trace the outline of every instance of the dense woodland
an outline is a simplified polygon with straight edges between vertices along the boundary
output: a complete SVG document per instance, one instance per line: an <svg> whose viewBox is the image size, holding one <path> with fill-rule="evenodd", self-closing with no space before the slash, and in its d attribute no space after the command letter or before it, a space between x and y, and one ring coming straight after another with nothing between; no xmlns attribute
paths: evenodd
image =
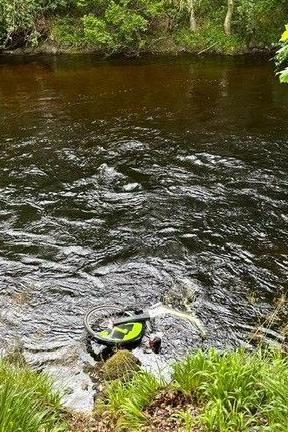
<svg viewBox="0 0 288 432"><path fill-rule="evenodd" d="M199 290L195 291L197 296L201 289L205 293L205 283L211 291L205 297L204 307L208 305L207 311L212 311L212 326L217 317L217 300L212 310L212 302L219 297L222 303L219 313L227 314L229 326L223 329L223 335L227 338L227 350L219 352L216 349L194 350L184 360L176 361L171 365L171 379L165 379L164 374L156 377L139 366L139 360L129 350L119 350L106 361L97 362L95 367L88 363L84 370L94 383L95 402L92 413L80 414L69 410L62 404L64 391L56 391L57 386L53 384L48 375L37 372L28 366L21 346L3 356L3 351L0 357L0 432L153 432L154 430L166 432L288 432L288 353L287 294L285 294L282 286L282 273L278 269L281 266L285 269L284 249L282 248L282 236L273 236L273 223L281 233L285 233L284 225L278 227L279 219L275 219L276 212L283 217L282 207L285 199L285 150L287 154L287 140L283 127L286 111L286 99L282 96L287 95L287 86L272 86L267 90L265 78L260 91L257 86L248 87L242 84L243 76L250 78L251 75L243 75L240 84L243 87L243 92L233 94L234 83L229 88L230 78L225 78L225 85L229 90L224 96L224 88L219 97L223 102L217 113L212 113L218 123L209 123L205 115L203 120L197 115L195 120L194 112L201 109L209 101L208 109L212 111L210 103L218 97L220 85L217 87L217 80L211 81L206 89L212 89L214 82L218 93L215 92L211 99L204 97L200 104L196 105L204 93L198 90L199 100L191 93L182 112L176 103L176 109L180 111L179 117L175 116L176 127L185 131L184 127L190 122L198 122L205 134L194 136L194 130L179 135L191 153L185 153L173 134L171 155L174 158L177 150L181 164L171 166L180 175L175 178L179 183L175 183L174 189L183 201L189 199L189 209L206 208L204 213L205 232L211 235L204 244L205 261L209 259L207 276L201 266L193 273L191 264L187 269L194 279L190 278L194 287L194 281L199 281ZM97 89L90 99L88 96L90 88L100 87L106 76L102 71L101 80L95 79L90 87L82 84L86 78L85 74L82 82L79 78L79 88L76 93L68 92L68 86L73 87L75 75L69 81L68 72L61 76L51 72L45 86L45 80L41 78L47 75L39 68L39 85L36 83L36 93L32 92L37 74L30 74L33 69L29 67L26 72L24 71L22 64L19 72L10 78L11 68L3 68L2 81L3 116L2 148L5 149L7 166L2 163L3 176L5 176L3 191L6 196L2 195L3 206L3 218L13 219L11 226L7 225L15 238L15 244L8 235L8 251L14 257L9 268L9 285L13 281L12 265L15 266L14 246L21 264L39 263L40 269L45 268L45 262L51 259L48 252L44 262L37 251L47 246L47 251L50 250L56 237L54 237L54 225L51 223L51 218L60 214L59 232L64 219L66 223L71 214L71 223L76 224L81 219L81 231L83 229L81 212L77 213L79 206L85 199L86 190L92 203L95 183L96 187L102 183L109 184L95 177L104 165L122 179L122 172L133 172L134 161L142 161L142 155L147 154L147 166L144 162L143 172L135 170L140 179L151 173L169 186L165 189L165 195L171 194L174 201L176 196L172 194L173 177L166 178L148 169L147 175L144 171L150 162L150 159L145 141L142 148L142 141L135 139L135 153L132 153L132 147L125 147L125 154L131 151L124 164L124 153L115 153L110 159L106 156L112 147L122 146L130 141L126 138L132 129L141 129L140 139L151 129L143 127L137 116L135 123L125 123L121 125L124 115L117 118L108 111L107 122L105 117L97 116L100 111L92 109L92 105L97 105L99 97L111 99L112 103L119 97L119 107L124 99L118 94L112 96L113 85L107 98L107 93L103 92L104 96ZM271 51L275 54L276 72L281 82L288 84L288 0L0 0L0 52L96 52L101 54L114 54L115 53L134 55L140 52L163 53L163 52L177 53L182 51L200 53L240 54L256 50ZM37 359L32 361L40 370L46 366L59 367L61 379L61 366L63 369L71 367L71 376L76 376L72 364L78 355L78 348L71 345L71 334L69 333L69 350L67 358L58 360L56 349L49 343L45 352L45 333L43 327L32 327L37 343L33 349L33 344L28 344L28 357L37 352L37 344L41 344L41 358L44 359L38 364ZM38 307L37 318L41 313L41 307L46 311L51 303L45 303L45 297L41 297L40 303L35 302L36 295L41 291L33 291L37 284L37 278L31 286L26 286L17 272L15 277L16 282L11 292L11 303L6 302L17 307L11 315L3 316L4 337L6 338L6 322L10 325L20 309L31 311L35 304ZM239 284L240 308L244 307L246 301L250 311L255 310L255 315L249 316L249 325L245 323L247 314L232 315L234 309L224 308L238 299L233 292L233 297L224 299L234 279ZM213 265L208 246L213 234L215 243L211 243L212 247L219 241L219 247L226 252L221 256L220 273L215 273L215 277L210 269ZM153 159L151 165L162 164L159 161L171 142L165 137L153 144ZM232 220L231 232L220 241L225 230L223 219L219 219L219 232L210 230L209 219L215 224L214 212L223 213L229 224ZM125 202L122 207L117 207L117 212L107 213L107 219L100 220L102 226L112 227L112 220L131 208ZM145 191L145 185L130 182L138 181L138 177L124 177L128 187L131 185L139 186L142 204L142 195L148 201L151 198L150 185L148 191L147 199L143 191ZM234 336L239 331L239 340L248 349L231 349L237 339L227 337L230 325ZM222 342L216 340L220 332L217 326L211 328L214 333L211 338L202 345L207 346L212 341L216 346L221 347ZM188 184L188 195L181 194L185 187L184 179L195 177L196 195L192 195L192 182ZM226 189L233 198L233 201L222 200L222 195L213 195L213 188L222 191ZM78 195L79 190L84 200L70 207L70 201L66 201L68 195ZM242 259L251 262L249 257L257 256L257 260L248 265L253 267L240 267L239 274L235 270ZM245 247L257 237L251 237L250 227L261 238L251 251ZM199 228L184 234L177 228L176 232L183 239L198 237L194 232L201 231ZM160 111L159 122L166 122L167 113L176 99L171 98L171 101L163 113ZM100 147L104 141L103 155L97 159L92 152L95 139L95 147ZM90 165L85 165L82 172L75 166L92 154ZM91 207L84 208L89 225L91 220L96 221L95 212L92 214ZM42 214L48 219L47 238L49 243L44 243L45 225L42 225ZM208 184L198 182L196 173L201 171L201 176L210 176ZM21 224L28 225L32 221L31 226L42 231L20 231ZM225 127L232 118L233 123L238 116L242 117L231 130L225 130ZM213 290L223 271L224 281L218 292ZM263 104L266 108L251 120L247 118ZM249 341L245 342L240 333L241 328L249 330ZM224 117L228 110L234 110L233 116L228 116L225 124L219 121L220 116ZM260 321L263 315L264 320L254 330L251 324L254 316ZM29 80L23 79L23 86L15 86L16 80L22 81L22 72L29 74ZM108 137L113 128L120 127L118 142L112 132L112 137ZM60 268L60 242L57 243L57 273ZM156 135L161 129L156 122L145 123L144 126L155 127ZM121 160L122 171L114 171L114 160ZM266 305L266 298L272 301L274 294L275 308L273 311ZM31 333L29 327L25 328L26 319L21 322L25 337ZM158 153L158 143L163 144L164 150L156 159L154 146ZM31 236L39 236L40 245L28 242ZM177 275L175 286L180 293L178 299L181 297L180 276ZM61 336L61 321L56 323L56 337ZM235 204L237 212L229 213L226 210L230 204ZM118 255L109 254L107 262L110 264L115 256L121 258L121 249ZM71 305L77 294L72 293L72 301L69 304L69 322L71 322ZM141 105L141 109L147 119L150 119L149 104L146 112ZM121 216L121 228L126 235L130 226L123 230L125 220ZM125 192L133 192L134 189L121 189L121 195L131 195ZM159 219L162 233L164 214L160 213ZM242 227L245 225L243 236L249 236L241 245ZM8 299L9 291L6 289L7 282L5 278L4 297ZM203 194L209 196L209 200L205 196L201 202L199 190L203 188ZM258 84L257 76L260 77L259 82L265 74L254 75L253 80ZM202 244L194 241L192 253ZM76 279L74 276L78 268L70 266L73 272L73 284ZM67 88L61 93L61 84L67 81ZM130 104L127 116L130 116L135 105ZM249 99L239 99L238 95L249 94ZM169 171L170 166L163 161L163 170ZM7 206L10 196L15 200L11 207ZM171 277L165 267L163 273L169 274L169 286L173 276L172 270ZM222 270L230 265L232 273L226 273ZM221 128L224 132L219 133L219 141L213 139ZM46 188L48 195L42 194L41 203L39 197L41 192ZM65 345L61 346L61 355L66 355ZM183 306L191 302L188 296L183 301ZM243 103L245 101L259 100L256 104ZM75 94L78 99L74 108L72 103ZM65 260L65 272L62 277L69 276ZM64 158L69 158L69 165L62 164ZM234 132L240 126L243 127L243 133ZM97 141L92 134L103 134ZM84 380L81 385L84 391L88 385ZM188 338L185 338L183 344L189 348ZM151 225L156 219L157 215L147 222ZM29 273L29 285L35 273ZM205 146L201 147L202 136L205 137ZM218 267L218 257L211 255ZM100 103L101 109L112 106ZM206 210L212 201L211 214ZM56 171L47 166L55 163ZM48 207L43 206L48 202L50 214L45 212ZM47 281L38 287L49 287ZM271 81L272 71L268 70L268 78ZM184 250L186 260L189 252L188 248ZM233 103L226 103L231 94ZM170 211L174 208L167 202L167 208ZM237 221L238 215L248 218ZM237 327L237 318L244 321ZM235 82L239 84L238 68ZM40 271L42 278L49 272ZM154 201L166 206L166 201ZM225 320L219 319L220 325L225 325ZM196 80L203 69L197 70ZM73 188L68 189L69 182L73 182ZM267 292L261 290L264 285L268 287ZM12 330L20 328L16 322ZM256 221L255 225L250 222L250 208L252 221ZM82 131L88 127L82 140ZM63 176L57 174L63 167ZM194 219L202 217L199 211ZM273 286L274 275L278 285ZM57 90L62 96L54 97ZM171 256L165 255L166 264ZM257 274L257 266L261 267L261 272ZM85 341L81 334L81 347ZM66 257L67 245L63 242ZM56 309L51 311L54 320ZM66 136L65 129L72 128ZM140 264L144 262L144 254L141 257ZM79 372L77 372L79 382L82 379ZM151 98L152 104L159 97ZM17 123L15 120L19 116L22 120ZM54 137L61 134L61 141ZM78 147L84 152L77 154ZM13 190L13 193L9 195L6 190ZM29 115L24 115L29 106ZM122 138L122 129L125 134L125 140ZM15 206L20 211L13 213ZM153 255L156 243L153 240ZM227 255L227 264L222 264ZM282 293L278 300L275 294ZM187 172L183 160L187 161ZM137 219L137 230L141 219ZM116 229L113 226L113 236L115 236ZM230 259L228 246L232 250ZM103 265L103 254L99 262ZM52 81L53 75L56 75L56 81ZM178 91L173 87L170 93ZM225 110L221 108L226 104L228 108ZM279 172L279 178L272 175ZM266 212L268 216L263 219L262 216ZM121 106L121 114L126 109ZM196 161L194 168L190 162ZM76 168L76 176L71 172ZM17 187L22 194L17 195ZM104 201L104 206L112 201ZM158 279L160 272L156 266ZM242 286L245 288L242 294L240 290ZM181 337L181 328L179 327L179 338ZM209 130L211 124L216 128ZM51 229L53 237L48 236ZM198 255L195 255L195 262L197 263ZM51 257L52 266L56 264ZM253 352L250 347L257 346ZM80 110L79 118L75 113ZM155 189L159 187L155 180ZM51 192L55 198L51 201ZM132 213L132 219L138 210ZM128 250L126 242L124 252ZM277 258L273 261L273 252ZM271 267L275 273L269 273ZM77 323L77 334L79 334L79 327ZM271 165L266 163L271 158ZM59 189L54 185L59 182ZM178 209L175 214L179 219ZM45 354L52 353L52 358ZM149 205L148 210L155 208ZM170 236L170 225L167 224ZM67 288L63 295L64 297L68 291ZM238 105L242 105L242 108L238 110ZM38 169L37 161L41 161ZM88 257L83 253L85 261ZM266 272L268 280L263 276ZM84 296L88 292L83 289ZM197 107L192 111L193 104ZM34 105L32 99L37 99ZM257 154L262 154L262 160ZM97 197L102 193L97 191ZM242 203L247 200L247 206ZM57 305L57 310L63 310ZM62 334L67 331L67 325ZM205 320L209 315L204 314ZM67 93L67 100L63 94ZM32 200L34 192L36 198ZM63 213L67 206L67 213ZM102 219L102 212L98 213ZM12 81L9 83L6 76ZM156 85L160 82L155 79ZM143 213L146 216L146 207ZM53 153L53 158L48 155ZM51 82L57 82L55 86ZM105 134L102 131L107 128ZM253 188L253 182L257 185ZM45 159L45 165L42 162Z"/></svg>
<svg viewBox="0 0 288 432"><path fill-rule="evenodd" d="M26 47L49 46L61 51L92 49L107 53L120 52L137 53L141 51L154 52L173 52L186 51L197 52L206 51L232 54L254 49L270 49L277 46L281 34L288 19L288 0L0 0L0 44L3 50Z"/></svg>

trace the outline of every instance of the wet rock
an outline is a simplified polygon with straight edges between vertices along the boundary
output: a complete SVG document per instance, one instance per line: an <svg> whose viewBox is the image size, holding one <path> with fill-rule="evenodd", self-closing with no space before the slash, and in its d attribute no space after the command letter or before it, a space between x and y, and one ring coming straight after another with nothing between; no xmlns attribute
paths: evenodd
<svg viewBox="0 0 288 432"><path fill-rule="evenodd" d="M130 183L123 185L123 190L126 192L132 192L136 190L138 190L142 187L138 184L140 183Z"/></svg>
<svg viewBox="0 0 288 432"><path fill-rule="evenodd" d="M63 393L62 402L65 407L71 410L79 412L90 412L93 410L94 402L94 392L93 383L89 375L82 370L81 367L67 367L58 365L45 368L45 370L52 379L54 383L55 388Z"/></svg>
<svg viewBox="0 0 288 432"><path fill-rule="evenodd" d="M149 372L153 373L157 377L165 380L170 382L171 372L171 368L168 362L163 356L156 354L152 352L148 353L144 352L143 347L138 347L133 350L133 353L137 359L141 362L141 367Z"/></svg>

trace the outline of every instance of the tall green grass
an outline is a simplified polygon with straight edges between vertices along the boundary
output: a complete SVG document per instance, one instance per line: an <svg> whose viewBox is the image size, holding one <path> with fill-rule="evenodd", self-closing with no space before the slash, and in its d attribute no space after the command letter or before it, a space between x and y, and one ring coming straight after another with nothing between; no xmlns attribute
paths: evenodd
<svg viewBox="0 0 288 432"><path fill-rule="evenodd" d="M171 416L183 422L184 431L194 427L204 432L249 432L253 431L270 432L288 432L288 357L280 350L266 351L259 349L251 353L240 349L229 352L221 353L213 349L206 351L200 350L189 355L184 361L175 363L172 367L172 380L169 384L159 383L151 374L141 372L136 373L130 383L124 383L117 381L110 383L107 388L104 402L105 409L115 421L116 430L140 431L143 423L147 424L147 416L146 409L160 391L168 391L172 388L181 392L187 398L187 411L173 407Z"/></svg>
<svg viewBox="0 0 288 432"><path fill-rule="evenodd" d="M223 432L259 430L263 431L288 431L288 358L278 350L267 352L260 350L250 353L240 350L228 352L222 354L211 348L207 353L202 351L189 355L186 360L173 366L173 384L185 394L194 394L195 398L201 402L202 406L201 412L194 422L204 427L208 431L219 431Z"/></svg>
<svg viewBox="0 0 288 432"><path fill-rule="evenodd" d="M23 366L9 364L6 360L0 361L0 432L61 432L67 430L65 425L61 419L61 410L60 397L58 393L53 391L51 383L45 375L39 374Z"/></svg>
<svg viewBox="0 0 288 432"><path fill-rule="evenodd" d="M101 413L103 411L107 412L108 411L115 423L118 430L133 430L138 431L146 419L144 411L148 406L164 384L154 377L154 375L144 371L136 372L131 381L125 382L118 380L113 381L108 385L104 399L96 404L96 415Z"/></svg>

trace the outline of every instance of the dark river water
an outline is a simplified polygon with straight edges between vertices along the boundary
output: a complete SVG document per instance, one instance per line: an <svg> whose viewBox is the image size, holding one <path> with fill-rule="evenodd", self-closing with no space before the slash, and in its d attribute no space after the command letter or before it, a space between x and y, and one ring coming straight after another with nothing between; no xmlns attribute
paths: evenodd
<svg viewBox="0 0 288 432"><path fill-rule="evenodd" d="M141 308L165 298L177 306L194 298L194 308L205 324L209 335L204 342L184 324L165 320L159 326L164 333L163 354L167 356L181 355L196 345L227 347L247 344L252 327L263 322L287 287L288 252L287 247L288 219L287 207L288 181L288 86L278 84L273 72L273 64L269 59L241 58L196 58L190 57L102 61L93 57L0 58L0 298L1 302L0 341L2 345L19 340L34 361L43 366L79 357L85 352L83 314L92 304L108 301Z"/></svg>

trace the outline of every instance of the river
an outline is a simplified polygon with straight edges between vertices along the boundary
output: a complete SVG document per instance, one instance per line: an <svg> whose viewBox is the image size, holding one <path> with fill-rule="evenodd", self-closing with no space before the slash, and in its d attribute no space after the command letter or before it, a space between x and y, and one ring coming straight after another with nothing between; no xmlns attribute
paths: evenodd
<svg viewBox="0 0 288 432"><path fill-rule="evenodd" d="M29 360L43 369L85 362L85 333L83 327L83 313L93 304L107 301L141 308L167 298L176 306L193 300L193 307L206 326L208 334L204 341L185 324L165 319L158 325L163 332L162 355L166 358L184 355L186 351L196 346L227 348L248 344L254 327L263 323L287 288L288 255L287 250L288 216L287 208L288 182L288 86L280 85L274 76L273 63L267 59L243 56L235 58L190 56L100 60L94 56L0 57L0 293L1 307L0 343L4 347L18 340ZM267 332L268 339L277 340L277 334ZM274 324L271 329L277 331L279 323Z"/></svg>

